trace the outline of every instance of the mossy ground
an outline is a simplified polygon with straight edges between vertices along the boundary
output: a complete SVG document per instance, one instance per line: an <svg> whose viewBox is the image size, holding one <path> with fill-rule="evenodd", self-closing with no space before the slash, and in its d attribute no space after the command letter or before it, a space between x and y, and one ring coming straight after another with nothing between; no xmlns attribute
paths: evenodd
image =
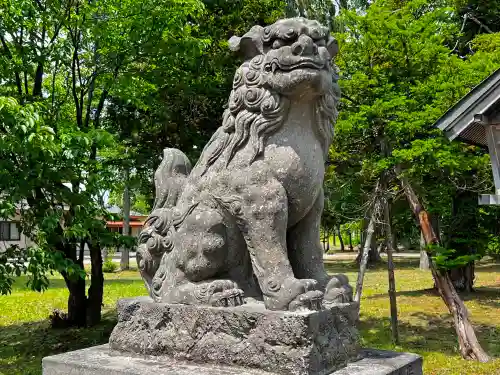
<svg viewBox="0 0 500 375"><path fill-rule="evenodd" d="M500 359L495 359L486 364L462 360L458 352L458 346L451 319L441 299L430 289L433 285L430 273L418 270L418 261L397 261L396 268L397 297L399 317L400 345L392 346L389 321L389 304L387 296L387 272L384 265L368 270L365 280L361 311L361 322L360 327L364 346L368 347L420 353L424 358L424 371L426 375L500 374ZM115 304L118 298L143 295L146 290L136 270L105 274L104 319L99 326L88 329L70 329L58 330L50 329L47 318L54 308L65 309L68 293L62 278L56 277L52 278L50 288L43 293L32 292L25 287L26 278L21 277L17 281L10 296L0 296L0 375L41 375L41 358L48 355L105 343L115 323ZM483 348L492 356L500 357L500 264L484 263L476 268L476 292L463 296ZM333 273L346 272L354 284L357 268L350 262L336 262L327 262L328 271Z"/></svg>

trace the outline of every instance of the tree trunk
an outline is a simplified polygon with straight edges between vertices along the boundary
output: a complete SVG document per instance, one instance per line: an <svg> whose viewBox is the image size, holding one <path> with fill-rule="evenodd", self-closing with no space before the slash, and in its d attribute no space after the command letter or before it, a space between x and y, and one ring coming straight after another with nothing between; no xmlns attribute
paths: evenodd
<svg viewBox="0 0 500 375"><path fill-rule="evenodd" d="M91 284L88 291L88 303L87 307L88 315L88 324L91 326L98 324L101 320L101 314L103 298L103 288L104 284L103 269L102 267L103 263L101 248L98 244L89 243L89 248L91 259Z"/></svg>
<svg viewBox="0 0 500 375"><path fill-rule="evenodd" d="M474 240L481 236L479 228L479 224L476 213L479 209L476 193L466 192L461 191L456 193L452 201L452 217L455 219L447 234L445 247L454 249L457 256L462 255L472 255L476 253L474 246ZM474 274L474 261L459 267L448 271L449 276L456 290L460 291L473 292Z"/></svg>
<svg viewBox="0 0 500 375"><path fill-rule="evenodd" d="M470 359L482 362L488 362L490 358L480 345L475 334L473 326L469 320L467 308L457 293L447 271L437 269L429 255L429 263L431 272L440 295L453 317L455 329L458 337L459 346L461 354L464 359ZM418 197L405 177L400 174L399 168L396 168L396 172L411 208L415 216L419 221L426 245L439 245L439 240L431 223L429 215L420 202Z"/></svg>
<svg viewBox="0 0 500 375"><path fill-rule="evenodd" d="M86 319L86 314L87 300L85 288L85 278L72 279L76 276L70 277L66 273L62 273L69 291L68 304L68 315L67 324L70 326L85 327L87 322Z"/></svg>
<svg viewBox="0 0 500 375"><path fill-rule="evenodd" d="M473 285L475 277L474 270L474 266L475 266L474 262L470 262L464 266L453 269L448 271L448 274L456 290L460 291L469 292L473 292Z"/></svg>
<svg viewBox="0 0 500 375"><path fill-rule="evenodd" d="M360 263L360 268L357 279L356 286L356 290L354 300L359 303L361 298L364 278L367 266L369 253L372 246L372 239L374 234L375 228L375 223L377 219L379 209L379 205L378 201L376 201L372 210L371 217L368 224L364 246L361 255Z"/></svg>
<svg viewBox="0 0 500 375"><path fill-rule="evenodd" d="M341 227L339 224L337 227L338 236L340 245L340 251L343 252L345 251L345 247L341 232Z"/></svg>
<svg viewBox="0 0 500 375"><path fill-rule="evenodd" d="M32 92L33 97L37 97L42 96L43 71L44 65L43 57L41 57L42 61L40 61L37 65L37 69L36 69L34 82L33 93Z"/></svg>
<svg viewBox="0 0 500 375"><path fill-rule="evenodd" d="M329 252L330 250L330 240L329 242L330 236L330 232L331 231L327 230L326 235L326 252Z"/></svg>
<svg viewBox="0 0 500 375"><path fill-rule="evenodd" d="M387 241L388 243L388 239L385 238L378 246L377 253L379 254L383 254L381 253L386 252L386 250L388 246Z"/></svg>
<svg viewBox="0 0 500 375"><path fill-rule="evenodd" d="M393 230L392 237L393 249L393 253L395 253L399 252L398 243L398 239L395 232Z"/></svg>
<svg viewBox="0 0 500 375"><path fill-rule="evenodd" d="M351 251L355 250L353 249L352 238L352 232L349 228L348 232L349 238L349 251L353 252Z"/></svg>
<svg viewBox="0 0 500 375"><path fill-rule="evenodd" d="M425 249L425 240L422 232L421 231L420 246L420 263L419 268L422 270L429 270L430 268L429 262L429 258Z"/></svg>
<svg viewBox="0 0 500 375"><path fill-rule="evenodd" d="M85 278L81 278L76 275L69 275L66 271L62 271L61 274L64 279L69 292L68 301L68 315L65 324L63 325L81 327L85 327L87 323L86 318L86 312L87 300L85 287L86 283ZM83 269L84 267L84 262L83 258L78 258L77 251L77 245L65 243L54 239L54 241L49 241L54 244L54 248L60 249L64 253L66 258L70 260Z"/></svg>
<svg viewBox="0 0 500 375"><path fill-rule="evenodd" d="M395 279L394 270L393 256L392 256L394 248L394 238L392 232L392 223L389 203L386 197L383 202L384 208L384 219L386 228L385 229L387 247L386 252L387 252L388 282L389 287L388 290L390 304L391 324L392 341L395 345L399 344L398 320Z"/></svg>
<svg viewBox="0 0 500 375"><path fill-rule="evenodd" d="M130 202L129 185L128 187L129 181L129 171L128 166L125 171L125 185L123 195L123 214L124 218L123 235L126 236L130 236ZM129 250L127 246L122 246L121 253L120 268L123 270L129 270Z"/></svg>
<svg viewBox="0 0 500 375"><path fill-rule="evenodd" d="M373 266L374 265L382 261L381 255L380 254L379 249L377 246L376 237L375 233L374 233L371 238L371 243L369 247L367 265ZM360 265L363 254L364 253L360 251L357 256L356 260L355 260L358 265L359 263ZM365 244L366 242L367 237L365 235Z"/></svg>

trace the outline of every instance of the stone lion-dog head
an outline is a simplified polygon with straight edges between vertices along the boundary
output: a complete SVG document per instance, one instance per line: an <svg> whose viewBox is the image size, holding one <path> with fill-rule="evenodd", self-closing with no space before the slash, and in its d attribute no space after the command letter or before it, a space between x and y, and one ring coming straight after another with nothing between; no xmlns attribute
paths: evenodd
<svg viewBox="0 0 500 375"><path fill-rule="evenodd" d="M326 155L333 136L332 122L336 119L337 114L336 105L340 96L340 90L337 83L337 70L332 61L338 50L337 41L329 34L329 30L316 21L298 18L280 20L268 27L254 26L242 37L233 36L229 41L230 50L239 52L245 60L235 73L227 108L224 113L222 125L207 146L212 146L208 155L204 152L202 163L208 168L228 149L229 154L226 160L228 165L237 151L249 142L253 149L253 155L251 162L264 152L266 138L285 124L289 107L295 101L309 99L316 107L316 132Z"/></svg>

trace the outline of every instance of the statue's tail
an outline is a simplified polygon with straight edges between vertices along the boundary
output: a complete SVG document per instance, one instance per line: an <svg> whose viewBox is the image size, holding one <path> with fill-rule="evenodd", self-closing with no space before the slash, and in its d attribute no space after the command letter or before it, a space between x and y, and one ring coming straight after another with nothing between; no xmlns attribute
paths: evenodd
<svg viewBox="0 0 500 375"><path fill-rule="evenodd" d="M155 200L153 210L146 221L144 227L139 236L139 244L136 255L138 267L148 290L153 297L152 286L153 279L160 265L163 254L170 251L171 249L166 248L163 239L165 228L167 230L172 219L174 208L182 192L190 172L191 172L191 163L185 154L178 149L170 148L165 148L163 154L163 159L156 171L154 176L155 186Z"/></svg>
<svg viewBox="0 0 500 375"><path fill-rule="evenodd" d="M191 163L185 154L178 149L170 148L165 148L163 152L163 159L156 171L154 176L156 195L153 210L164 208L170 208L175 206L180 195L184 187L187 178L191 171Z"/></svg>

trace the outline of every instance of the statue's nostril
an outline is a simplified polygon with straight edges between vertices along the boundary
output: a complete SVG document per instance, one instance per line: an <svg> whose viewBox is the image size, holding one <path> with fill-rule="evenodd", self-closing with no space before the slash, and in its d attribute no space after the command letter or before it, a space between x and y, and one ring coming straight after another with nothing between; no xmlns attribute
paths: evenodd
<svg viewBox="0 0 500 375"><path fill-rule="evenodd" d="M295 55L301 55L303 52L303 48L301 44L299 43L294 43L292 47L292 53Z"/></svg>

